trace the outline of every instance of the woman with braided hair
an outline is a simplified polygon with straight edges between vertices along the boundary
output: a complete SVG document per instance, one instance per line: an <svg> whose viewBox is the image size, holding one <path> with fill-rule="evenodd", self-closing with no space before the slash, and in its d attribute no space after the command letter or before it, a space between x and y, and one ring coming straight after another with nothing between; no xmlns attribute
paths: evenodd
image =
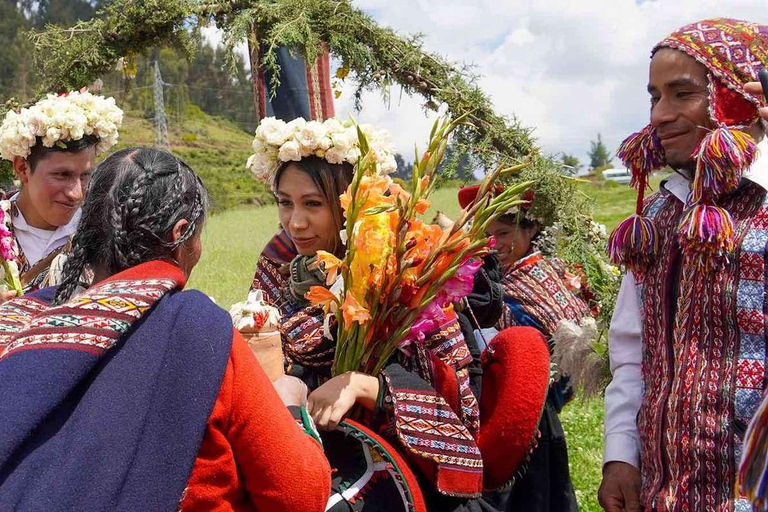
<svg viewBox="0 0 768 512"><path fill-rule="evenodd" d="M199 291L181 291L201 254L200 234L208 210L208 192L190 167L168 152L146 148L129 148L111 155L95 170L61 285L9 301L0 307L0 387L5 391L0 406L0 502L15 510L170 510L324 510L330 489L330 470L304 408L307 388L297 379L285 376L272 385L226 313Z"/></svg>

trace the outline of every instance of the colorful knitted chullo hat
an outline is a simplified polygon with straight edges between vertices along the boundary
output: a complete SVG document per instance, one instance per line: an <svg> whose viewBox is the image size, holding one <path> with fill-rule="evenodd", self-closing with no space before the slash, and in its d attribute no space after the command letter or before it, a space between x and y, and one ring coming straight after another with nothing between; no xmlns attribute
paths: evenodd
<svg viewBox="0 0 768 512"><path fill-rule="evenodd" d="M691 194L678 230L682 250L687 257L693 257L698 264L707 268L734 249L734 227L730 213L714 204L720 196L737 188L744 172L749 169L757 151L755 140L744 131L759 119L757 107L764 106L763 99L744 91L744 83L757 80L758 72L768 64L768 26L730 19L720 18L686 25L657 44L652 51L651 57L661 48L669 48L684 52L707 68L709 84L709 115L715 126L703 139L693 153L696 167ZM651 173L666 166L664 151L654 127L650 124L623 141L617 154L632 174L631 186L638 189L636 213L621 223L609 237L608 251L613 263L626 265L630 270L642 270L653 260L660 249L659 235L652 220L643 216L643 197Z"/></svg>

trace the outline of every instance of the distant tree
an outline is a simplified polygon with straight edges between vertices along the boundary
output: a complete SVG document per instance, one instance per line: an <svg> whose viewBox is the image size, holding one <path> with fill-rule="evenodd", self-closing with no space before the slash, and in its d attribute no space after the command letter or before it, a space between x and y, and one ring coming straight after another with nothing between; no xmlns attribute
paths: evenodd
<svg viewBox="0 0 768 512"><path fill-rule="evenodd" d="M25 39L22 32L29 27L29 23L20 8L13 1L3 0L0 4L0 46L2 50L0 54L0 95L6 99L12 96L23 101L27 99L31 90L31 85L26 82L32 62L29 62L28 56L32 49Z"/></svg>
<svg viewBox="0 0 768 512"><path fill-rule="evenodd" d="M600 167L604 167L609 164L612 159L608 150L602 140L600 132L599 134L598 132L596 141L591 141L591 148L588 154L590 158L590 165L592 170Z"/></svg>
<svg viewBox="0 0 768 512"><path fill-rule="evenodd" d="M63 26L71 26L78 21L86 21L92 18L94 14L94 4L86 0L38 0L34 1L24 0L21 5L27 6L34 26L38 28L42 28L48 24L53 24Z"/></svg>
<svg viewBox="0 0 768 512"><path fill-rule="evenodd" d="M567 174L574 175L578 174L578 172L583 166L580 162L578 158L572 155L567 154L563 154L561 160Z"/></svg>
<svg viewBox="0 0 768 512"><path fill-rule="evenodd" d="M412 164L405 161L403 157L400 153L396 153L394 157L397 165L397 169L392 175L407 181L412 178Z"/></svg>

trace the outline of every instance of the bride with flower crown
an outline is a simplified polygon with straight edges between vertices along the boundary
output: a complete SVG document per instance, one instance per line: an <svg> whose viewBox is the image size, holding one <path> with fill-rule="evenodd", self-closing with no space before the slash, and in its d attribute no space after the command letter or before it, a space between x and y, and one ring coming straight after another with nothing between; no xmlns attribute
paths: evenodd
<svg viewBox="0 0 768 512"><path fill-rule="evenodd" d="M305 295L315 286L335 287L318 262L318 250L343 258L345 250L343 209L340 200L353 178L354 167L361 155L356 126L333 119L322 122L297 119L289 123L267 117L259 124L253 144L254 153L246 163L255 175L271 187L277 202L280 230L265 247L258 260L251 290L261 290L269 303L281 312L280 322L287 372L302 379L310 387L307 410L323 433L324 450L335 470L329 510L493 510L483 499L483 459L477 442L480 425L480 406L470 381L470 366L476 365L453 309L410 353L397 352L376 376L354 371L333 376L336 321L334 315L325 315L323 307L312 305ZM388 132L360 125L381 176L397 168ZM354 410L358 422L347 419Z"/></svg>

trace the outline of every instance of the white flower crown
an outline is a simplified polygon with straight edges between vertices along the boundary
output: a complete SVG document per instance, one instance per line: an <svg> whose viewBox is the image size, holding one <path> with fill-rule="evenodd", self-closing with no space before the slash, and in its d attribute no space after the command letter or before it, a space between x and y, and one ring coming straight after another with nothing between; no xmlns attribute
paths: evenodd
<svg viewBox="0 0 768 512"><path fill-rule="evenodd" d="M12 110L7 113L0 127L0 157L11 161L18 156L27 159L39 136L44 146L49 148L60 143L78 140L87 135L97 136L99 140L96 147L97 154L105 152L116 144L123 117L123 111L115 105L115 98L94 95L84 90L59 95L51 94L28 108L22 108L18 111Z"/></svg>
<svg viewBox="0 0 768 512"><path fill-rule="evenodd" d="M257 178L271 185L276 171L281 163L300 160L313 155L334 164L349 163L354 165L360 156L359 142L356 126L351 122L342 123L337 118L331 118L323 122L313 121L297 118L287 123L273 117L262 119L256 131L253 146L254 154L248 158L246 165ZM375 130L369 125L360 125L360 129L365 135L370 149L382 174L387 174L396 170L397 166L394 156L394 147L386 130Z"/></svg>

